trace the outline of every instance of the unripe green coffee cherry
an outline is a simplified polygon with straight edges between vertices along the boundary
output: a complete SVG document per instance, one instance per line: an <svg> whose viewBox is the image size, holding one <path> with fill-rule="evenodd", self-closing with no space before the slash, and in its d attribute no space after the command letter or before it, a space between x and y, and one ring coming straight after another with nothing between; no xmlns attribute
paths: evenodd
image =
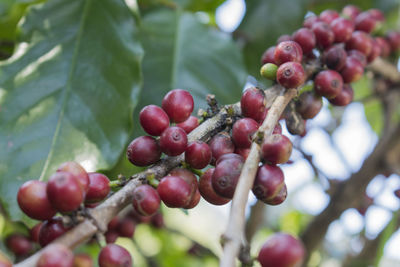
<svg viewBox="0 0 400 267"><path fill-rule="evenodd" d="M276 75L278 67L278 66L272 63L266 63L261 67L260 72L261 76L266 78L270 80L274 80L276 79Z"/></svg>

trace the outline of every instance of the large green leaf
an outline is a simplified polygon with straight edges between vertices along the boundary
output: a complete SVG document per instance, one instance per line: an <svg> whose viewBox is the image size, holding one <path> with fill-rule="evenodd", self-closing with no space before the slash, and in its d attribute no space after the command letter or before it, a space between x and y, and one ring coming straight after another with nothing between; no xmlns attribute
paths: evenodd
<svg viewBox="0 0 400 267"><path fill-rule="evenodd" d="M143 53L137 37L135 21L129 9L122 0L52 0L39 8L33 9L29 12L22 27L23 50L0 67L0 191L2 199L14 219L21 218L15 199L18 188L25 180L38 179L46 180L61 162L69 160L79 161L91 170L99 168L109 168L115 164L126 144L132 128L131 118L141 83L141 70L140 65Z"/></svg>
<svg viewBox="0 0 400 267"><path fill-rule="evenodd" d="M211 14L215 12L215 10L226 0L138 0L139 5L143 8L147 9L148 8L156 8L162 5L175 8L178 7L187 10L195 12L200 11L206 12Z"/></svg>

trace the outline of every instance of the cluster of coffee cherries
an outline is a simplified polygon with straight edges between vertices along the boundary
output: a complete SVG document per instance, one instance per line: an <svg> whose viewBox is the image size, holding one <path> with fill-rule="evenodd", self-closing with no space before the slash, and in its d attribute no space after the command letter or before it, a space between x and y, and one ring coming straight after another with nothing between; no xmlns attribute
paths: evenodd
<svg viewBox="0 0 400 267"><path fill-rule="evenodd" d="M296 110L304 120L312 118L317 115L322 106L322 97L327 98L332 105L345 106L353 100L353 90L350 84L360 79L364 72L365 66L373 61L378 57L387 57L399 51L400 47L400 32L391 31L384 36L379 36L378 32L385 19L383 13L375 8L362 12L355 5L349 5L343 8L341 14L333 10L325 10L319 16L313 15L307 17L304 21L303 26L291 35L283 35L277 40L277 44L267 49L262 56L261 60L263 65L261 69L261 75L265 77L276 81L285 88L296 88L302 86L308 77L314 82L313 91L308 91L301 94L297 102ZM307 74L302 65L316 60L321 63L317 68L317 73Z"/></svg>

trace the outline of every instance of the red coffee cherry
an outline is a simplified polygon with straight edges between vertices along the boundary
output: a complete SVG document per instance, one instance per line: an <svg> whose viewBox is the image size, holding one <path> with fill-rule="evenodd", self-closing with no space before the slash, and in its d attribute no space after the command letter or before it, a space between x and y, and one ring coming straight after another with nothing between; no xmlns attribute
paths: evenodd
<svg viewBox="0 0 400 267"><path fill-rule="evenodd" d="M210 168L200 177L199 184L199 190L202 197L208 202L214 205L223 205L229 202L231 200L230 199L219 196L215 191L212 186L212 176L214 172L215 168Z"/></svg>
<svg viewBox="0 0 400 267"><path fill-rule="evenodd" d="M305 250L303 244L299 240L288 234L282 233L277 233L269 237L260 250L257 258L260 263L262 267L288 267L301 266L305 256Z"/></svg>
<svg viewBox="0 0 400 267"><path fill-rule="evenodd" d="M51 204L57 211L64 212L68 212L76 210L83 203L84 197L83 191L78 182L72 174L67 172L57 172L50 177L47 186L47 195L49 200Z"/></svg>
<svg viewBox="0 0 400 267"><path fill-rule="evenodd" d="M243 157L241 155L234 153L228 153L230 154L225 154L223 155L217 160L216 165L217 165L221 162L228 159L234 159L242 161L244 161Z"/></svg>
<svg viewBox="0 0 400 267"><path fill-rule="evenodd" d="M296 102L296 111L301 115L303 119L311 119L315 117L320 111L323 105L322 99L321 97L316 95L312 92L303 92L299 97L299 101Z"/></svg>
<svg viewBox="0 0 400 267"><path fill-rule="evenodd" d="M74 257L74 267L93 267L94 265L92 258L87 254L81 253L80 254L76 254Z"/></svg>
<svg viewBox="0 0 400 267"><path fill-rule="evenodd" d="M108 244L108 245L102 248L99 255L98 259L98 263L100 267L129 267L133 266L133 261L131 256L128 251L124 248L118 245L114 244Z"/></svg>
<svg viewBox="0 0 400 267"><path fill-rule="evenodd" d="M249 154L251 149L249 148L236 148L234 152L234 153L239 155L245 160L246 160Z"/></svg>
<svg viewBox="0 0 400 267"><path fill-rule="evenodd" d="M372 47L372 39L367 33L360 31L354 31L350 39L346 43L346 49L349 50L355 49L360 51L361 52L366 56L370 54Z"/></svg>
<svg viewBox="0 0 400 267"><path fill-rule="evenodd" d="M252 137L254 134L258 129L259 125L256 121L250 118L244 118L235 122L232 129L232 138L234 143L236 147L241 148L247 148L251 147Z"/></svg>
<svg viewBox="0 0 400 267"><path fill-rule="evenodd" d="M222 197L227 198L232 198L237 184L238 178L239 178L244 161L242 158L236 157L229 157L224 160L220 161L217 165L212 176L212 185L215 192ZM235 154L238 156L240 155Z"/></svg>
<svg viewBox="0 0 400 267"><path fill-rule="evenodd" d="M346 60L347 56L346 52L342 47L338 45L334 45L328 49L323 53L323 61L327 66L330 69L338 71L342 69L345 65Z"/></svg>
<svg viewBox="0 0 400 267"><path fill-rule="evenodd" d="M306 18L305 19L303 23L303 27L305 27L311 29L313 25L317 22L321 22L322 21L319 17L315 15L311 15Z"/></svg>
<svg viewBox="0 0 400 267"><path fill-rule="evenodd" d="M49 220L45 221L44 221L39 233L39 244L43 247L45 246L69 230L69 228L68 228L63 225L62 218L60 217L55 217Z"/></svg>
<svg viewBox="0 0 400 267"><path fill-rule="evenodd" d="M277 45L281 43L282 42L288 41L292 41L292 37L290 35L286 34L284 35L282 35L278 38L276 43Z"/></svg>
<svg viewBox="0 0 400 267"><path fill-rule="evenodd" d="M359 80L362 76L364 72L364 67L360 61L352 57L347 57L345 67L342 69L340 73L343 79L344 84L345 83L351 83Z"/></svg>
<svg viewBox="0 0 400 267"><path fill-rule="evenodd" d="M157 162L160 158L161 154L161 150L157 141L153 138L149 136L141 136L136 138L128 145L127 152L127 157L131 163L137 166L148 166Z"/></svg>
<svg viewBox="0 0 400 267"><path fill-rule="evenodd" d="M287 196L287 188L285 182L283 186L280 190L275 197L272 198L265 201L266 204L271 205L278 205L282 203L286 200Z"/></svg>
<svg viewBox="0 0 400 267"><path fill-rule="evenodd" d="M258 168L257 174L253 186L252 191L256 198L264 202L272 199L277 196L284 184L284 175L281 169L277 166L265 164Z"/></svg>
<svg viewBox="0 0 400 267"><path fill-rule="evenodd" d="M354 30L354 23L351 21L347 19L343 18L335 18L330 25L334 34L335 38L335 42L338 43L345 42L349 40Z"/></svg>
<svg viewBox="0 0 400 267"><path fill-rule="evenodd" d="M61 244L52 244L43 251L39 258L36 266L39 267L73 267L74 265L74 256L71 250L65 246Z"/></svg>
<svg viewBox="0 0 400 267"><path fill-rule="evenodd" d="M357 6L353 5L348 5L344 7L342 11L342 15L346 18L347 18L353 21L361 12L359 8Z"/></svg>
<svg viewBox="0 0 400 267"><path fill-rule="evenodd" d="M181 128L180 127L172 126L173 127L168 127L162 134L160 138L159 144L162 152L163 152L169 156L176 156L182 154L185 150L187 146L187 135L185 131Z"/></svg>
<svg viewBox="0 0 400 267"><path fill-rule="evenodd" d="M169 117L172 122L179 123L183 122L188 119L192 112L194 108L194 103L192 95L187 91L180 89L174 89L166 94L166 95L162 101L162 107Z"/></svg>
<svg viewBox="0 0 400 267"><path fill-rule="evenodd" d="M340 17L338 12L334 10L328 10L330 9L323 11L319 16L320 19L326 23L329 24L334 20Z"/></svg>
<svg viewBox="0 0 400 267"><path fill-rule="evenodd" d="M212 154L212 159L211 163L214 164L218 160L220 156L225 155L223 154L233 153L235 149L235 147L229 134L230 133L224 132L219 132L221 133L217 133L209 142L209 144Z"/></svg>
<svg viewBox="0 0 400 267"><path fill-rule="evenodd" d="M92 203L99 202L105 199L108 195L110 191L110 188L109 181L108 177L103 174L99 173L96 173L92 172L94 173L89 173L89 181L90 179L89 189L86 196L85 201L87 203Z"/></svg>
<svg viewBox="0 0 400 267"><path fill-rule="evenodd" d="M75 177L78 181L82 188L84 192L85 195L89 188L89 179L88 174L86 171L79 163L70 161L71 162L65 162L62 164L60 166L57 170L57 172L68 172L74 175Z"/></svg>
<svg viewBox="0 0 400 267"><path fill-rule="evenodd" d="M262 90L255 87L250 87L252 88L247 88L243 93L240 103L241 105L241 109L243 116L251 118L256 121L259 122L261 121L264 115L265 109L266 111L265 102L265 95L263 91Z"/></svg>
<svg viewBox="0 0 400 267"><path fill-rule="evenodd" d="M330 103L337 106L345 106L352 102L354 94L352 87L348 84L344 84L343 86L343 90L334 98L329 100Z"/></svg>
<svg viewBox="0 0 400 267"><path fill-rule="evenodd" d="M156 215L151 216L151 218L150 222L153 227L160 229L164 227L165 226L163 217L162 213L159 212L155 214Z"/></svg>
<svg viewBox="0 0 400 267"><path fill-rule="evenodd" d="M274 55L274 59L278 66L286 62L301 62L303 54L303 52L299 44L293 41L286 41L279 43L275 49Z"/></svg>
<svg viewBox="0 0 400 267"><path fill-rule="evenodd" d="M105 233L106 244L107 242L107 244L114 243L118 239L119 235L117 231L115 230L110 230Z"/></svg>
<svg viewBox="0 0 400 267"><path fill-rule="evenodd" d="M184 206L184 208L187 208L188 204L189 206L192 200L194 196L195 198L196 191L198 187L198 183L196 177L192 172L187 169L181 168L175 168L167 175L169 175L181 178L182 179L189 185L191 190L190 195L190 199L187 205Z"/></svg>
<svg viewBox="0 0 400 267"><path fill-rule="evenodd" d="M359 31L362 31L367 33L371 33L377 26L378 21L368 12L366 11L367 12L363 12L358 15L355 20L355 29Z"/></svg>
<svg viewBox="0 0 400 267"><path fill-rule="evenodd" d="M200 201L201 197L200 193L198 189L197 188L194 194L191 198L191 199L187 205L183 207L186 209L191 209L197 206Z"/></svg>
<svg viewBox="0 0 400 267"><path fill-rule="evenodd" d="M334 41L335 37L334 33L328 23L322 22L317 22L315 23L314 23L311 29L315 35L317 43L317 46L324 49L325 48L329 47Z"/></svg>
<svg viewBox="0 0 400 267"><path fill-rule="evenodd" d="M390 54L390 50L391 50L389 42L384 38L382 37L376 37L375 39L376 41L379 45L381 49L381 53L380 56L383 57L388 57Z"/></svg>
<svg viewBox="0 0 400 267"><path fill-rule="evenodd" d="M329 98L333 98L337 96L341 91L343 86L343 80L341 76L338 72L331 70L326 70L318 73L314 81L314 89L317 94L325 97L329 99Z"/></svg>
<svg viewBox="0 0 400 267"><path fill-rule="evenodd" d="M188 134L192 131L199 126L199 122L198 118L194 116L190 116L188 119L181 123L176 124L176 126L181 128Z"/></svg>
<svg viewBox="0 0 400 267"><path fill-rule="evenodd" d="M201 141L196 141L191 143L187 146L187 147L185 151L185 162L189 164L192 167L196 169L202 169L204 168L211 162L212 154L211 150L208 144Z"/></svg>
<svg viewBox="0 0 400 267"><path fill-rule="evenodd" d="M164 110L159 107L155 105L148 105L143 108L140 112L139 117L140 123L146 133L150 135L157 136L161 135L164 130L169 127L169 122L170 124L169 118L167 114Z"/></svg>
<svg viewBox="0 0 400 267"><path fill-rule="evenodd" d="M351 50L347 52L347 57L351 57L358 60L362 65L364 68L367 64L367 57L361 52L357 50Z"/></svg>
<svg viewBox="0 0 400 267"><path fill-rule="evenodd" d="M289 159L291 155L292 151L292 143L289 138L283 135L279 134L273 134L264 140L261 146L261 158L266 162L273 164L279 164L286 163Z"/></svg>
<svg viewBox="0 0 400 267"><path fill-rule="evenodd" d="M283 64L278 68L277 75L277 80L279 84L286 88L296 88L300 86L305 82L306 76L306 75L303 68L300 63L294 62L288 62Z"/></svg>
<svg viewBox="0 0 400 267"><path fill-rule="evenodd" d="M20 257L27 256L32 251L33 247L31 241L25 236L21 234L12 234L6 238L6 242L5 242L7 247L15 256Z"/></svg>
<svg viewBox="0 0 400 267"><path fill-rule="evenodd" d="M130 218L124 218L120 220L117 227L117 231L119 235L119 236L123 237L132 238L134 234L136 226L135 222Z"/></svg>
<svg viewBox="0 0 400 267"><path fill-rule="evenodd" d="M191 188L187 182L181 178L176 176L166 176L162 178L157 188L157 191L161 199L168 207L173 208L182 208L190 202L191 198Z"/></svg>
<svg viewBox="0 0 400 267"><path fill-rule="evenodd" d="M17 199L19 206L24 213L30 217L37 220L44 220L52 218L55 215L56 211L51 205L49 200L47 196L46 190L47 184L44 182L36 180L32 180L26 182L20 187L17 195Z"/></svg>
<svg viewBox="0 0 400 267"><path fill-rule="evenodd" d="M381 51L381 47L379 43L374 39L373 40L372 44L372 48L371 52L367 58L367 62L370 63L374 61L379 55L380 57Z"/></svg>
<svg viewBox="0 0 400 267"><path fill-rule="evenodd" d="M390 31L386 36L386 38L390 45L392 53L393 52L395 52L400 49L400 32Z"/></svg>
<svg viewBox="0 0 400 267"><path fill-rule="evenodd" d="M271 47L269 47L263 54L261 58L261 62L263 66L265 64L267 63L271 63L276 64L274 58L275 48L277 47L273 46Z"/></svg>
<svg viewBox="0 0 400 267"><path fill-rule="evenodd" d="M143 216L149 216L154 214L158 211L160 204L161 201L156 189L155 189L149 185L141 185L136 188L133 192L133 203L132 201L133 206L137 213L138 213Z"/></svg>
<svg viewBox="0 0 400 267"><path fill-rule="evenodd" d="M384 16L383 12L378 9L370 9L367 11L375 20L376 18L376 20L381 22L385 20L385 16Z"/></svg>
<svg viewBox="0 0 400 267"><path fill-rule="evenodd" d="M31 228L30 233L30 237L33 242L39 243L39 237L40 229L43 223L41 222L39 223L38 223L33 227Z"/></svg>
<svg viewBox="0 0 400 267"><path fill-rule="evenodd" d="M295 32L292 37L294 41L300 45L304 54L307 54L313 51L311 50L314 49L316 45L316 38L314 34L310 29L306 28L301 28Z"/></svg>

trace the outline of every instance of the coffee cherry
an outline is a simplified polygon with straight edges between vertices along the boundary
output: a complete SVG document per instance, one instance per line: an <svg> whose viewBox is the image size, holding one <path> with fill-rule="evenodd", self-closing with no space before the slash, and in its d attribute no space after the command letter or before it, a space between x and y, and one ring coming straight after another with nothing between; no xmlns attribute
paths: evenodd
<svg viewBox="0 0 400 267"><path fill-rule="evenodd" d="M39 235L41 227L43 223L41 222L39 223L38 223L33 227L30 229L30 238L33 242L38 243L39 243Z"/></svg>
<svg viewBox="0 0 400 267"><path fill-rule="evenodd" d="M88 174L84 168L78 163L70 161L71 162L65 162L62 164L60 166L57 170L57 172L68 172L74 175L75 177L78 181L82 188L84 192L84 194L86 194L89 188L89 179Z"/></svg>
<svg viewBox="0 0 400 267"><path fill-rule="evenodd" d="M263 54L261 58L261 61L262 65L269 63L276 64L274 58L275 48L277 47L273 46L271 47L269 47Z"/></svg>
<svg viewBox="0 0 400 267"><path fill-rule="evenodd" d="M110 230L105 233L106 244L107 242L107 244L114 243L118 239L119 235L117 231L115 230Z"/></svg>
<svg viewBox="0 0 400 267"><path fill-rule="evenodd" d="M299 44L293 41L286 41L279 43L275 49L274 56L274 61L278 64L276 65L280 65L286 62L296 62L300 63L302 59L303 53L303 52Z"/></svg>
<svg viewBox="0 0 400 267"><path fill-rule="evenodd" d="M151 218L150 222L153 227L160 229L164 227L165 226L164 221L164 219L162 213L159 212L155 214L156 215L151 216Z"/></svg>
<svg viewBox="0 0 400 267"><path fill-rule="evenodd" d="M287 188L285 182L283 186L280 190L275 197L272 198L265 201L266 204L271 205L278 205L282 203L286 200L287 196Z"/></svg>
<svg viewBox="0 0 400 267"><path fill-rule="evenodd" d="M217 165L221 162L228 159L236 159L242 161L244 161L243 157L241 155L234 153L228 153L230 154L225 154L223 155L217 160L216 165Z"/></svg>
<svg viewBox="0 0 400 267"><path fill-rule="evenodd" d="M241 148L247 148L251 147L252 137L254 134L258 129L259 125L256 121L250 118L244 118L235 122L232 129L232 138L234 143L236 147Z"/></svg>
<svg viewBox="0 0 400 267"><path fill-rule="evenodd" d="M389 32L386 36L386 38L390 45L392 53L393 52L395 52L399 50L400 48L400 32L399 32L391 31L393 32Z"/></svg>
<svg viewBox="0 0 400 267"><path fill-rule="evenodd" d="M268 136L263 142L261 146L261 158L265 161L275 165L276 164L280 164L285 163L289 160L292 150L292 142L286 136L279 134L273 134L275 135Z"/></svg>
<svg viewBox="0 0 400 267"><path fill-rule="evenodd" d="M141 185L136 188L133 192L133 206L136 211L137 212L141 215L145 216L149 216L154 214L158 211L160 204L161 201L156 189L155 189L149 185Z"/></svg>
<svg viewBox="0 0 400 267"><path fill-rule="evenodd" d="M135 222L130 218L124 218L120 220L117 227L119 236L128 238L132 238L134 234L136 226Z"/></svg>
<svg viewBox="0 0 400 267"><path fill-rule="evenodd" d="M190 116L188 119L181 123L176 124L176 126L181 128L188 134L193 130L199 126L199 122L198 118L194 116Z"/></svg>
<svg viewBox="0 0 400 267"><path fill-rule="evenodd" d="M235 147L228 132L221 132L219 133L218 133L209 141L209 145L212 153L212 159L211 163L213 164L217 161L219 157L225 154L232 153L234 152L235 148Z"/></svg>
<svg viewBox="0 0 400 267"><path fill-rule="evenodd" d="M378 9L370 9L367 11L370 15L370 16L378 21L383 22L385 20L385 16L384 16L383 12Z"/></svg>
<svg viewBox="0 0 400 267"><path fill-rule="evenodd" d="M126 249L118 245L114 244L108 244L108 245L102 248L99 255L98 259L98 263L100 267L129 267L133 266L133 261L130 254L129 253Z"/></svg>
<svg viewBox="0 0 400 267"><path fill-rule="evenodd" d="M355 20L355 19L361 12L359 8L357 6L353 5L348 5L344 7L342 11L342 15L346 18L350 19L351 20Z"/></svg>
<svg viewBox="0 0 400 267"><path fill-rule="evenodd" d="M46 190L48 198L51 204L57 211L64 212L70 212L78 209L82 203L84 199L84 194L80 185L75 176L70 173L66 172L57 172L49 178Z"/></svg>
<svg viewBox="0 0 400 267"><path fill-rule="evenodd" d="M343 79L344 84L345 83L351 83L359 80L362 76L364 72L364 68L360 61L352 57L347 57L345 67L342 69L340 73Z"/></svg>
<svg viewBox="0 0 400 267"><path fill-rule="evenodd" d="M351 21L347 19L343 18L336 18L330 25L334 34L335 38L335 42L338 43L345 42L349 40L354 30L354 23Z"/></svg>
<svg viewBox="0 0 400 267"><path fill-rule="evenodd" d="M162 107L169 117L172 122L179 123L183 122L188 119L192 112L194 108L194 103L192 95L188 91L180 89L174 89L166 94L162 101Z"/></svg>
<svg viewBox="0 0 400 267"><path fill-rule="evenodd" d="M260 122L266 109L265 106L265 95L263 91L262 90L255 87L250 87L245 90L241 98L240 105L241 103L241 109L243 116L251 118L258 122Z"/></svg>
<svg viewBox="0 0 400 267"><path fill-rule="evenodd" d="M276 43L277 45L283 42L290 41L292 41L292 37L290 35L286 34L284 35L282 35L278 38Z"/></svg>
<svg viewBox="0 0 400 267"><path fill-rule="evenodd" d="M197 206L200 201L201 197L200 193L198 189L197 188L194 194L191 198L190 202L185 206L183 207L186 209L191 209Z"/></svg>
<svg viewBox="0 0 400 267"><path fill-rule="evenodd" d="M80 254L76 254L74 257L74 267L93 267L94 265L92 258L89 255L81 253Z"/></svg>
<svg viewBox="0 0 400 267"><path fill-rule="evenodd" d="M277 75L277 80L279 84L286 88L296 88L303 84L306 78L306 75L303 68L300 63L294 62L288 62L283 64L278 68Z"/></svg>
<svg viewBox="0 0 400 267"><path fill-rule="evenodd" d="M343 86L343 90L334 98L329 100L330 103L337 106L345 106L352 102L354 94L352 87L348 84L344 84Z"/></svg>
<svg viewBox="0 0 400 267"><path fill-rule="evenodd" d="M185 131L181 128L180 127L172 126L173 127L168 127L162 134L159 142L162 153L163 152L169 156L176 156L182 154L185 150L187 146L187 135Z"/></svg>
<svg viewBox="0 0 400 267"><path fill-rule="evenodd" d="M47 184L44 182L36 180L32 180L26 182L20 187L17 195L17 199L19 206L24 213L30 217L37 220L44 220L52 218L55 215L56 211L51 205L49 200L47 196L46 190Z"/></svg>
<svg viewBox="0 0 400 267"><path fill-rule="evenodd" d="M143 108L140 112L139 117L140 123L146 133L150 135L157 136L161 135L164 130L169 127L169 118L167 114L164 110L159 107L155 105L148 105Z"/></svg>
<svg viewBox="0 0 400 267"><path fill-rule="evenodd" d="M315 117L320 111L323 105L322 98L318 96L311 92L304 92L299 96L299 100L296 104L296 111L301 115L303 119L311 119Z"/></svg>
<svg viewBox="0 0 400 267"><path fill-rule="evenodd" d="M159 145L155 139L149 136L141 136L136 138L128 145L127 152L127 156L130 162L135 165L140 166L147 166L155 163L159 160L161 155L161 151Z"/></svg>
<svg viewBox="0 0 400 267"><path fill-rule="evenodd" d="M273 198L279 193L284 184L284 175L281 169L277 166L265 164L258 168L257 174L253 186L252 191L256 198L264 202Z"/></svg>
<svg viewBox="0 0 400 267"><path fill-rule="evenodd" d="M362 31L367 33L371 33L377 26L378 21L368 12L362 12L356 17L355 22L355 29L359 31Z"/></svg>
<svg viewBox="0 0 400 267"><path fill-rule="evenodd" d="M190 202L192 190L188 183L181 178L176 176L167 176L162 178L157 188L157 191L161 199L168 207L173 208L181 208L185 206Z"/></svg>
<svg viewBox="0 0 400 267"><path fill-rule="evenodd" d="M372 47L372 39L367 33L360 31L354 31L350 39L346 43L346 49L349 50L355 49L360 51L361 52L366 56L370 54Z"/></svg>
<svg viewBox="0 0 400 267"><path fill-rule="evenodd" d="M370 54L369 54L367 58L367 62L370 63L374 61L379 55L380 57L381 51L381 47L379 43L374 39L373 40L372 45L372 49Z"/></svg>
<svg viewBox="0 0 400 267"><path fill-rule="evenodd" d="M367 64L367 57L361 52L357 50L351 50L347 52L347 57L351 57L357 59L362 65L364 68Z"/></svg>
<svg viewBox="0 0 400 267"><path fill-rule="evenodd" d="M381 53L380 56L383 57L388 57L390 54L390 50L391 50L389 42L384 38L382 37L376 37L375 39L376 41L379 45L381 49Z"/></svg>
<svg viewBox="0 0 400 267"><path fill-rule="evenodd" d="M303 27L305 27L311 29L313 25L317 22L321 22L322 21L319 17L315 15L310 15L312 16L309 16L305 19L303 23Z"/></svg>
<svg viewBox="0 0 400 267"><path fill-rule="evenodd" d="M326 23L329 24L336 19L339 18L339 14L338 12L334 10L328 10L330 9L323 11L319 16L320 19Z"/></svg>
<svg viewBox="0 0 400 267"><path fill-rule="evenodd" d="M330 69L334 70L339 71L344 67L346 60L347 56L346 52L341 46L337 45L331 47L323 53L323 61L327 66Z"/></svg>
<svg viewBox="0 0 400 267"><path fill-rule="evenodd" d="M288 234L282 233L277 233L269 237L267 241L263 245L259 253L257 258L260 263L262 267L290 267L301 266L302 263L305 256L305 250L303 244L299 240Z"/></svg>
<svg viewBox="0 0 400 267"><path fill-rule="evenodd" d="M189 202L184 207L184 208L188 208L186 206L189 205L196 193L196 191L198 187L198 183L195 175L190 171L186 169L182 168L175 168L167 175L169 175L181 178L183 180L189 185L190 189L190 198Z"/></svg>
<svg viewBox="0 0 400 267"><path fill-rule="evenodd" d="M246 160L249 154L251 149L249 148L236 148L234 152L234 153L239 155L245 160Z"/></svg>
<svg viewBox="0 0 400 267"><path fill-rule="evenodd" d="M68 228L63 225L62 218L60 217L55 217L51 219L43 222L43 224L40 229L39 236L39 244L43 247L45 246L69 230L69 228Z"/></svg>
<svg viewBox="0 0 400 267"><path fill-rule="evenodd" d="M272 63L267 63L263 65L260 70L260 75L265 78L270 80L275 81L276 77L277 65L276 65Z"/></svg>
<svg viewBox="0 0 400 267"><path fill-rule="evenodd" d="M333 98L338 95L341 91L343 86L343 80L341 76L338 72L331 70L326 70L318 73L314 81L314 88L316 93L329 99L329 98Z"/></svg>
<svg viewBox="0 0 400 267"><path fill-rule="evenodd" d="M92 203L99 202L105 199L108 195L110 191L110 188L109 181L108 177L103 174L99 173L96 173L92 172L94 173L89 173L89 181L90 179L89 189L86 196L85 201L87 203Z"/></svg>
<svg viewBox="0 0 400 267"><path fill-rule="evenodd" d="M189 164L192 167L196 169L202 169L206 167L211 161L212 155L211 149L210 149L209 145L201 141L197 141L190 143L187 147L185 151L185 162Z"/></svg>
<svg viewBox="0 0 400 267"><path fill-rule="evenodd" d="M400 189L398 189L394 191L395 196L400 199Z"/></svg>
<svg viewBox="0 0 400 267"><path fill-rule="evenodd" d="M215 168L210 168L200 177L199 184L199 190L202 197L208 202L214 205L223 205L229 202L231 200L230 199L219 196L215 191L212 186L212 176L214 172Z"/></svg>
<svg viewBox="0 0 400 267"><path fill-rule="evenodd" d="M15 256L20 257L27 256L31 252L33 248L32 244L29 239L25 236L21 234L12 234L6 238L6 242L5 242L7 247Z"/></svg>
<svg viewBox="0 0 400 267"><path fill-rule="evenodd" d="M74 265L74 256L71 250L65 246L61 244L52 244L43 251L39 258L36 266L39 267L73 267Z"/></svg>
<svg viewBox="0 0 400 267"><path fill-rule="evenodd" d="M326 48L330 46L334 41L335 37L334 33L328 23L322 22L315 22L317 23L313 24L311 29L315 35L317 44L318 47L322 48Z"/></svg>
<svg viewBox="0 0 400 267"><path fill-rule="evenodd" d="M302 49L303 54L308 54L315 48L316 44L316 38L314 34L310 29L306 28L300 28L300 29L293 33L292 38L293 36L293 41L294 41L299 44Z"/></svg>
<svg viewBox="0 0 400 267"><path fill-rule="evenodd" d="M224 160L220 161L217 165L212 176L212 186L215 192L219 195L225 198L232 198L237 184L238 178L239 178L244 161L242 158L234 157L229 157Z"/></svg>

